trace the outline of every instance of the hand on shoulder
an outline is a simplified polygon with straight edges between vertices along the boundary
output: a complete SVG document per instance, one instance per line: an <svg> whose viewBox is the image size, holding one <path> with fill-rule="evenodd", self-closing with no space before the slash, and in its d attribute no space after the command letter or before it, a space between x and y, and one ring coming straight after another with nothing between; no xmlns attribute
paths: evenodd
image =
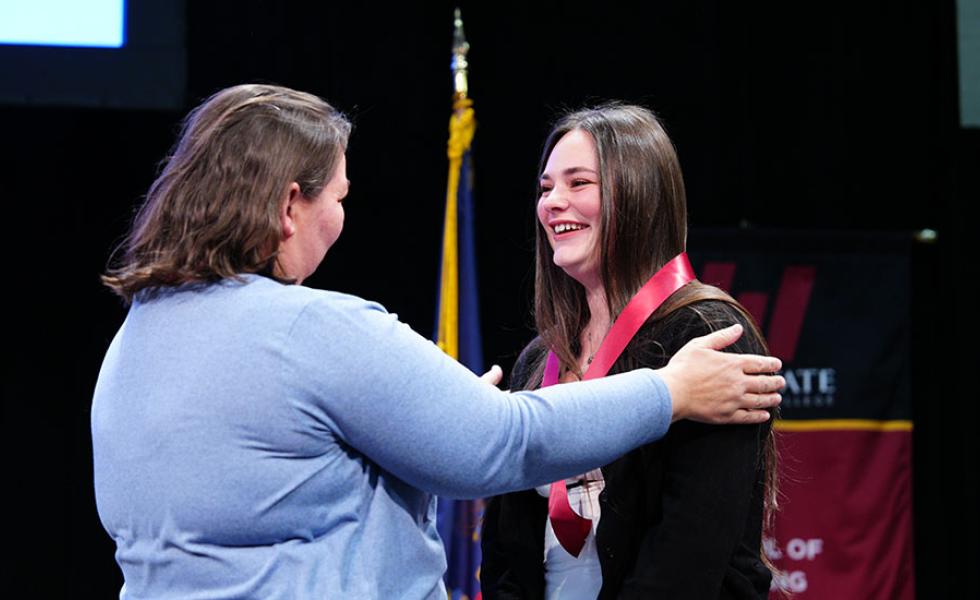
<svg viewBox="0 0 980 600"><path fill-rule="evenodd" d="M743 325L738 324L691 340L675 354L666 367L658 371L670 390L673 407L672 420L687 419L714 424L737 423L760 423L770 419L768 409L778 405L781 400L778 391L786 385L782 376L770 375L781 368L781 363L777 358L758 355L725 353L720 350L736 342L743 333Z"/></svg>

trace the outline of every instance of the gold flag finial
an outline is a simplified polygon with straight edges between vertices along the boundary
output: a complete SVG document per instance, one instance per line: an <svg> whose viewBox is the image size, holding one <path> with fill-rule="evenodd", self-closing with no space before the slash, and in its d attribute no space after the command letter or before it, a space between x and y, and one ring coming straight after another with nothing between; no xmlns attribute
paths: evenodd
<svg viewBox="0 0 980 600"><path fill-rule="evenodd" d="M468 65L466 55L469 49L469 45L465 37L460 8L455 8L454 16L453 57L451 63L451 67L454 78L454 99L458 100L467 98L468 90L467 69Z"/></svg>

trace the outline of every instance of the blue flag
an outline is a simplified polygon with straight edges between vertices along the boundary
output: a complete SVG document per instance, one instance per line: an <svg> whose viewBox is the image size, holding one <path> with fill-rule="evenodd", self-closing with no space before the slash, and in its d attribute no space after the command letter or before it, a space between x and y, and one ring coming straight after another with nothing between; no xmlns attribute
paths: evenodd
<svg viewBox="0 0 980 600"><path fill-rule="evenodd" d="M475 125L472 101L462 97L456 101L450 123L450 136L448 151L450 165L444 226L439 298L435 338L440 348L479 375L484 370L478 307L472 191L472 169L470 151ZM446 549L447 563L446 583L451 600L474 600L480 597L478 575L481 560L479 535L483 508L483 500L467 501L440 499L438 505L438 529Z"/></svg>

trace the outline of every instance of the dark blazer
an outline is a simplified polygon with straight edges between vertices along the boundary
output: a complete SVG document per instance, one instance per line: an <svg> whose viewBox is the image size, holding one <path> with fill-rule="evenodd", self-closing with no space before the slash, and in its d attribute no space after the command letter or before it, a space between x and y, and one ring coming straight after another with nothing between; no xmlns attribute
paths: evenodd
<svg viewBox="0 0 980 600"><path fill-rule="evenodd" d="M668 599L767 598L771 579L770 572L760 559L765 468L763 448L771 425L714 426L684 421L673 424L664 439L634 450L602 468L606 486L600 497L601 516L596 533L603 583L599 598L649 598ZM544 597L544 535L548 500L530 489L489 499L483 523L481 582L484 599ZM615 373L643 366L659 369L691 338L737 322L745 324L744 318L730 305L717 301L703 301L678 310L663 319L647 321L609 373ZM524 349L513 370L511 389L524 389L547 349L538 338ZM729 351L765 354L764 346L747 331Z"/></svg>

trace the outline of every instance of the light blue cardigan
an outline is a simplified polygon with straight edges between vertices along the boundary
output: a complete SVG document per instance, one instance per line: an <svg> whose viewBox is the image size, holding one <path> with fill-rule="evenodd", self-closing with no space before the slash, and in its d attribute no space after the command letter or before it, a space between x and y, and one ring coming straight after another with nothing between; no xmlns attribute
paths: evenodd
<svg viewBox="0 0 980 600"><path fill-rule="evenodd" d="M253 274L239 281L185 288L136 301L106 354L95 391L92 412L95 488L100 519L117 544L116 559L125 577L121 598L445 598L443 548L436 531L434 494L460 498L500 494L581 473L664 435L672 415L668 389L653 371L643 370L591 382L508 395L482 381L376 304L348 295L282 284Z"/></svg>

